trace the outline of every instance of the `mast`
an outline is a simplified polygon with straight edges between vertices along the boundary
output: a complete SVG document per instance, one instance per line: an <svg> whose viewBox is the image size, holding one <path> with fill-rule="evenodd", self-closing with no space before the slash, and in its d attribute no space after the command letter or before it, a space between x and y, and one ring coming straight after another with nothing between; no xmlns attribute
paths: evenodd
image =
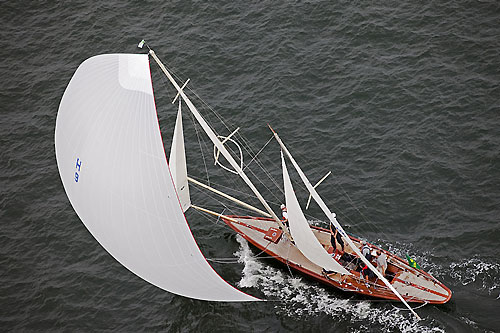
<svg viewBox="0 0 500 333"><path fill-rule="evenodd" d="M390 283L364 256L346 233L337 220L335 213L332 213L326 205L315 189L311 184L286 147L281 140L276 132L269 126L275 137L282 149L294 166L296 170L312 196L329 219L346 237L345 238L348 244L357 255L384 283L404 304L419 320L421 319L418 315L408 304L394 287Z"/></svg>
<svg viewBox="0 0 500 333"><path fill-rule="evenodd" d="M250 188L267 211L280 227L286 234L291 241L292 237L284 225L265 200L257 189L227 150L214 132L181 88L156 55L152 49L149 49L149 53L153 58L183 99L190 110L207 135L210 139L240 176Z"/></svg>

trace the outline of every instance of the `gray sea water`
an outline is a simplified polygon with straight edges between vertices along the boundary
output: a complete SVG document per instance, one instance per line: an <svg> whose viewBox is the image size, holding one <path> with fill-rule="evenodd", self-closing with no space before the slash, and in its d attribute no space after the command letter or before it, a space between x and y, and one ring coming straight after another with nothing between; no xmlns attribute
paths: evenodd
<svg viewBox="0 0 500 333"><path fill-rule="evenodd" d="M263 1L259 2L113 1L51 2L1 1L0 6L1 29L0 154L0 331L147 331L316 332L320 331L359 332L481 332L500 331L500 221L500 5L497 1L377 2L366 1L336 2ZM214 264L215 269L232 284L253 295L271 300L252 304L195 301L165 292L136 277L107 254L82 224L67 199L57 169L54 150L54 127L60 99L72 75L82 61L95 54L144 52L135 47L143 37L183 79L191 78L190 86L229 123L238 126L257 151L269 138L268 122L278 131L313 181L330 170L334 173L319 188L347 229L403 256L408 253L453 291L453 298L446 305L429 305L417 310L423 320L418 323L397 304L371 301L328 289L265 259L254 258L258 252L228 230L219 228L191 211L187 217L203 251L211 258L228 257L239 260L238 264ZM168 107L172 97L152 64L159 118L167 152L175 115ZM278 165L279 151L276 146L262 152ZM203 176L204 163L198 158L191 169ZM272 174L279 180L279 166ZM314 206L310 214L321 216Z"/></svg>

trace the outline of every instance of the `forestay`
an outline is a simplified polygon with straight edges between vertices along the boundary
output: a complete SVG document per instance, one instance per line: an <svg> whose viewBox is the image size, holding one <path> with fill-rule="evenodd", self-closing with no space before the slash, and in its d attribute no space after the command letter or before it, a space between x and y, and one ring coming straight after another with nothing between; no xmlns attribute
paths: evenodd
<svg viewBox="0 0 500 333"><path fill-rule="evenodd" d="M58 167L65 190L77 214L91 233L108 252L127 268L145 280L163 289L181 295L197 299L219 301L251 301L256 299L237 290L222 280L206 261L194 240L181 208L167 163L157 118L147 55L112 54L96 56L83 62L71 80L63 96L56 121L55 144Z"/></svg>
<svg viewBox="0 0 500 333"><path fill-rule="evenodd" d="M286 164L282 153L281 155L282 163L284 186L285 195L288 214L288 220L291 234L298 248L306 258L317 265L327 270L337 272L342 274L351 275L351 274L328 254L313 233L302 211L294 192L286 166Z"/></svg>

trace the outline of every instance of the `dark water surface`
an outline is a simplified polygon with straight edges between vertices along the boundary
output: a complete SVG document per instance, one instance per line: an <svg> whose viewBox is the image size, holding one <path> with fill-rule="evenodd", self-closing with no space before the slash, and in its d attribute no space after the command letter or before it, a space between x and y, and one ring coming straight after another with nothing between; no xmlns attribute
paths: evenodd
<svg viewBox="0 0 500 333"><path fill-rule="evenodd" d="M6 1L0 2L1 36L0 205L0 330L14 331L101 330L132 331L350 331L416 331L439 332L500 331L500 222L500 6L496 1L393 2L378 4L374 2L281 2L235 3L114 1L73 3ZM255 259L256 252L230 232L189 211L187 216L206 256L239 258L240 264L213 265L222 276L248 293L273 301L251 304L214 303L191 300L165 292L136 277L107 254L84 227L70 205L59 178L54 151L54 128L59 103L65 88L78 65L88 57L103 53L137 53L136 44L145 37L158 54L184 78L230 125L238 126L257 152L270 137L267 122L277 129L311 179L317 180L330 170L334 173L319 189L347 229L403 256L408 252L427 270L453 290L453 299L444 306L429 305L417 310L424 320L415 324L410 314L386 302L371 302L322 287L264 259ZM170 107L172 91L165 90L159 74L152 66L159 117L168 150L175 113ZM272 176L280 180L278 147L266 148ZM204 162L188 151L192 172L203 177ZM283 198L279 192L270 200L276 204ZM198 192L193 191L194 199L205 200ZM197 147L196 134L188 149ZM316 206L310 214L321 217Z"/></svg>

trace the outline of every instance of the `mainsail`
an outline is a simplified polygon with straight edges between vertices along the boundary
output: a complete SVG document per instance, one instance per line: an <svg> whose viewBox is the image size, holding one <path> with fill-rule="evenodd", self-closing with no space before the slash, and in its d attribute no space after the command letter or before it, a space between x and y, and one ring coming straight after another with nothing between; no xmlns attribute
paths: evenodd
<svg viewBox="0 0 500 333"><path fill-rule="evenodd" d="M158 123L147 55L112 54L92 57L81 64L68 85L61 102L56 122L55 139L56 159L63 184L71 203L81 220L92 234L108 252L127 268L145 280L165 290L191 298L215 301L254 301L258 299L245 294L226 283L209 265L200 251L186 222L167 163Z"/></svg>
<svg viewBox="0 0 500 333"><path fill-rule="evenodd" d="M284 186L289 225L292 236L298 248L304 256L317 265L327 270L337 272L342 274L351 275L351 274L328 254L314 235L302 211L294 192L286 166L286 164L282 153L281 155L282 163Z"/></svg>
<svg viewBox="0 0 500 333"><path fill-rule="evenodd" d="M236 172L249 187L267 211L278 224L283 231L288 235L288 232L280 220L245 173L224 146L215 133L202 116L184 92L183 89L185 85L181 88L156 55L154 51L150 49L149 53L153 58L178 92L186 104L193 115L214 145L227 160Z"/></svg>

